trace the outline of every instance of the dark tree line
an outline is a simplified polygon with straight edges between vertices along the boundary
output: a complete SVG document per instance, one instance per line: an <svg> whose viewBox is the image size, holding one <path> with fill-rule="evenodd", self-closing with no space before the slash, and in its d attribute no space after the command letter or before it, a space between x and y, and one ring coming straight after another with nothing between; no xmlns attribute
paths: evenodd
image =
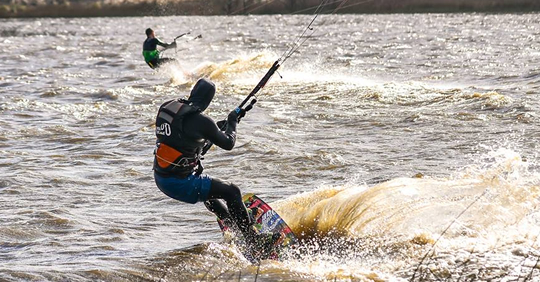
<svg viewBox="0 0 540 282"><path fill-rule="evenodd" d="M232 15L255 14L281 14L302 13L311 14L322 0L0 0L0 17L53 17L57 16L68 17L103 16L147 16L182 15ZM402 0L347 0L343 1L329 1L328 5L324 7L323 13L333 12L339 7L336 13L391 13L446 12L525 12L540 11L540 0Z"/></svg>

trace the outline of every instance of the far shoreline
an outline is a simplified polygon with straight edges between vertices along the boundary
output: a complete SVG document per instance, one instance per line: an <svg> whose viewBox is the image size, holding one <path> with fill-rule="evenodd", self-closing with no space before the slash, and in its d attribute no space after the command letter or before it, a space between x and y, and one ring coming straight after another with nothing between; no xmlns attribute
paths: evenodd
<svg viewBox="0 0 540 282"><path fill-rule="evenodd" d="M215 16L238 15L278 15L301 14L313 14L314 6L319 1L311 0L304 0L304 6L288 6L282 3L271 5L273 1L262 2L256 6L245 6L247 0L243 0L245 4L233 6L226 4L221 0L165 2L161 0L145 0L137 2L130 2L124 1L123 4L107 3L102 1L86 2L63 0L63 4L6 4L2 5L0 0L0 18L58 18L101 17L133 17L156 16ZM401 0L403 1L366 2L344 7L345 8L328 6L321 14L329 14L337 9L336 14L414 14L437 13L449 14L458 13L523 14L540 12L540 1L530 0L477 0L471 3L464 0Z"/></svg>

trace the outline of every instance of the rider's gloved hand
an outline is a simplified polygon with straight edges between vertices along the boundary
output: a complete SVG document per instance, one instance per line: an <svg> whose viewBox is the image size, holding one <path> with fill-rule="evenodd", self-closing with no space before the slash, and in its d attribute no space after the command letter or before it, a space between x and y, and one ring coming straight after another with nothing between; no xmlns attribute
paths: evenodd
<svg viewBox="0 0 540 282"><path fill-rule="evenodd" d="M240 119L244 117L246 113L246 110L238 107L233 111L236 111L238 115L238 121L240 121Z"/></svg>
<svg viewBox="0 0 540 282"><path fill-rule="evenodd" d="M170 44L169 44L168 48L173 48L177 47L177 45L176 41L174 41Z"/></svg>
<svg viewBox="0 0 540 282"><path fill-rule="evenodd" d="M243 109L239 107L233 110L235 111L238 116L237 121L240 122L240 119L246 116L246 110Z"/></svg>
<svg viewBox="0 0 540 282"><path fill-rule="evenodd" d="M228 117L227 115L227 121L230 122L234 120L234 121L239 122L241 118L243 118L246 114L246 110L245 110L241 108L235 108L232 112L230 112Z"/></svg>
<svg viewBox="0 0 540 282"><path fill-rule="evenodd" d="M229 113L228 117L228 121L230 122L233 120L235 120L237 122L239 122L241 118L245 116L246 112L244 109L237 107L237 108Z"/></svg>
<svg viewBox="0 0 540 282"><path fill-rule="evenodd" d="M231 111L228 116L227 119L228 123L234 123L238 122L239 116L240 111L237 111L236 109L232 111Z"/></svg>

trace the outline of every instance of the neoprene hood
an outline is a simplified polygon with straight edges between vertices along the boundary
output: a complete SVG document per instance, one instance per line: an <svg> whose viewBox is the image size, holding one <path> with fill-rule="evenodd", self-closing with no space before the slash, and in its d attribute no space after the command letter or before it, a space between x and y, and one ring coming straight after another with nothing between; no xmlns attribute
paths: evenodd
<svg viewBox="0 0 540 282"><path fill-rule="evenodd" d="M213 98L215 94L215 84L205 78L200 78L197 82L193 88L188 99L192 104L194 106L198 107L203 112L209 105Z"/></svg>

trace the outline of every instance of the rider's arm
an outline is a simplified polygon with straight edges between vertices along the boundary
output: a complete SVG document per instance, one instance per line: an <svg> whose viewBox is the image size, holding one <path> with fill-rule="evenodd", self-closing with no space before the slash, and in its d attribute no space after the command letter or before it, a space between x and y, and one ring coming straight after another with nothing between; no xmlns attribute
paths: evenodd
<svg viewBox="0 0 540 282"><path fill-rule="evenodd" d="M173 42L170 44L165 43L156 38L155 37L156 43L156 44L161 46L165 48L172 48L176 46L176 44L177 43Z"/></svg>
<svg viewBox="0 0 540 282"><path fill-rule="evenodd" d="M194 116L188 120L185 120L184 125L184 131L188 133L194 137L206 139L221 148L226 150L230 150L234 147L236 139L236 128L237 120L236 115L232 118L228 118L227 124L228 124L226 131L221 131L216 124L212 119L202 114Z"/></svg>
<svg viewBox="0 0 540 282"><path fill-rule="evenodd" d="M154 40L156 44L166 48L166 47L169 45L165 43L156 38L154 38Z"/></svg>

